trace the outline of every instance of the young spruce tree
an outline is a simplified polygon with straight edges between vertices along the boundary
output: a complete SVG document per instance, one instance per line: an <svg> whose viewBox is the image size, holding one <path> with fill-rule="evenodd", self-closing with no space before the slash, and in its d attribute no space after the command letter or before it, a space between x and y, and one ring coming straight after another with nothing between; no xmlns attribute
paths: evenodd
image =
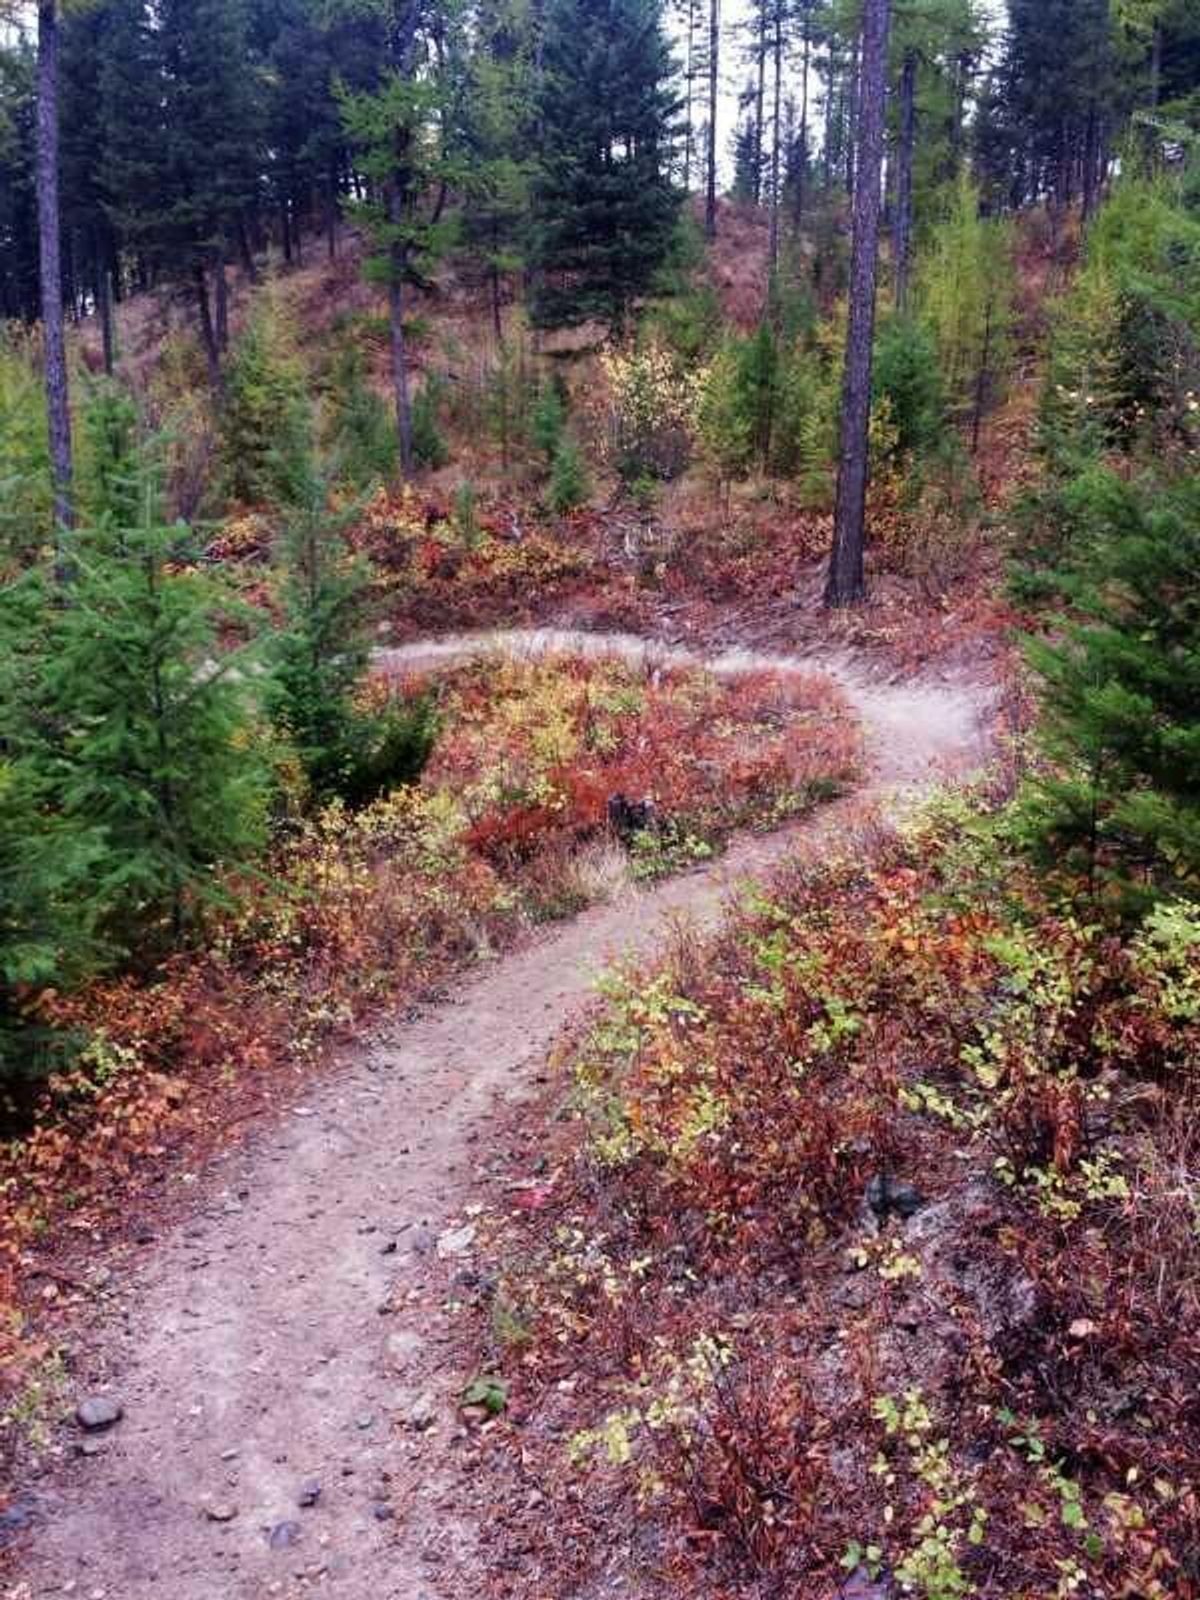
<svg viewBox="0 0 1200 1600"><path fill-rule="evenodd" d="M228 657L216 666L215 622L222 596L211 580L178 564L186 529L164 525L152 476L145 475L135 518L118 524L111 515L77 533L71 604L59 605L39 576L9 592L0 611L0 643L6 658L0 740L9 756L34 775L43 807L66 825L94 830L99 842L85 889L98 931L113 951L144 959L179 943L198 909L221 896L219 869L251 856L264 841L266 769L257 752L249 702L251 684Z"/></svg>
<svg viewBox="0 0 1200 1600"><path fill-rule="evenodd" d="M681 197L669 178L673 125L680 103L674 90L674 68L657 0L549 0L544 27L543 74L539 97L540 154L533 186L533 320L545 327L573 325L593 318L623 327L636 300L647 294L673 246Z"/></svg>
<svg viewBox="0 0 1200 1600"><path fill-rule="evenodd" d="M1078 528L1088 530L1061 585L1072 609L1058 642L1034 641L1028 652L1044 683L1042 737L1053 771L1034 788L1026 808L1034 836L1049 862L1087 879L1094 893L1111 880L1136 902L1157 891L1200 895L1200 588L1200 478L1193 476L1164 491L1127 483L1105 469L1094 468L1080 477L1067 497Z"/></svg>

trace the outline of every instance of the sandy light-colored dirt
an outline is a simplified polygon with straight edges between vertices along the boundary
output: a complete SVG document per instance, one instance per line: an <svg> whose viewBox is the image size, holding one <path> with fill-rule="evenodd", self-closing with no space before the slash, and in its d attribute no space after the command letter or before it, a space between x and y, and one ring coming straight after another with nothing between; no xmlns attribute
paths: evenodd
<svg viewBox="0 0 1200 1600"><path fill-rule="evenodd" d="M64 1461L29 1487L35 1515L4 1593L9 1600L68 1594L102 1600L259 1600L268 1595L329 1594L347 1600L456 1600L454 1551L486 1527L487 1503L446 1489L463 1481L464 1431L454 1425L453 1393L467 1378L438 1353L445 1326L426 1290L433 1262L459 1247L499 1107L533 1096L548 1051L562 1027L588 1003L595 975L610 957L659 947L678 916L711 924L731 890L793 849L834 852L867 806L890 811L945 770L969 770L983 754L987 692L968 682L889 684L872 681L846 659L764 658L730 653L709 663L716 670L830 671L862 716L872 770L863 791L774 836L741 840L714 866L592 910L478 971L443 1005L377 1035L312 1086L305 1099L192 1180L185 1212L110 1289L111 1316L73 1360L72 1395L111 1392L125 1412L96 1455L74 1457L72 1430L63 1432ZM588 648L666 660L695 658L620 635L601 641L540 632L418 644L384 656L395 672L484 649ZM529 1125L530 1159L537 1153L537 1127Z"/></svg>

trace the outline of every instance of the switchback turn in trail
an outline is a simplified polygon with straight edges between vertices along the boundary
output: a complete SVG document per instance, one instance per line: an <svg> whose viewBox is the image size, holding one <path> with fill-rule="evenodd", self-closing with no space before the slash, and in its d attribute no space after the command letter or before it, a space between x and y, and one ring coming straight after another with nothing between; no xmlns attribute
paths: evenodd
<svg viewBox="0 0 1200 1600"><path fill-rule="evenodd" d="M452 1600L438 1575L455 1542L472 1537L459 1512L444 1509L441 1491L457 1461L450 1397L463 1378L440 1360L425 1286L431 1254L451 1252L487 1158L492 1108L530 1096L555 1036L588 1001L594 977L611 956L656 950L677 916L711 924L732 888L792 850L834 851L865 803L888 811L945 770L966 771L983 756L986 691L965 682L890 684L873 681L847 660L729 654L706 662L714 671L826 671L840 683L864 722L870 773L863 790L774 835L740 840L713 866L583 913L464 980L449 1001L364 1043L240 1149L197 1175L186 1217L148 1249L144 1264L112 1286L113 1317L78 1358L79 1392L110 1391L125 1412L96 1455L77 1457L48 1488L33 1488L36 1517L7 1596L73 1595L100 1600L246 1600L313 1592L357 1600ZM382 654L381 665L396 672L488 649L586 649L693 664L702 658L623 636L602 638L538 632L432 642ZM418 1486L397 1505L396 1483Z"/></svg>

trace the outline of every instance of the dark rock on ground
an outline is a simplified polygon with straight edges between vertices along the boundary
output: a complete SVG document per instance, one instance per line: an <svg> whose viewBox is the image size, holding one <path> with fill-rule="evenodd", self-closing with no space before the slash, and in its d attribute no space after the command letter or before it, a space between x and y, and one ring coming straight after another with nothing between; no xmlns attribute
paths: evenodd
<svg viewBox="0 0 1200 1600"><path fill-rule="evenodd" d="M925 1197L915 1186L892 1177L887 1171L873 1175L867 1186L865 1196L866 1204L881 1222L893 1216L906 1220L916 1214L927 1203Z"/></svg>

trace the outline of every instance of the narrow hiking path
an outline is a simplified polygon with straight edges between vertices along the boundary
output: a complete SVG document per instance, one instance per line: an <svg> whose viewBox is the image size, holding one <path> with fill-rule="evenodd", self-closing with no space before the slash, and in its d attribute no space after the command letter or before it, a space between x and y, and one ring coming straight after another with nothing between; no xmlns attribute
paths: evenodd
<svg viewBox="0 0 1200 1600"><path fill-rule="evenodd" d="M450 1503L470 1456L447 1399L466 1377L438 1358L444 1325L430 1283L429 1256L452 1253L478 1180L494 1154L488 1138L496 1107L534 1095L546 1054L565 1023L587 1003L594 975L611 956L654 952L676 916L710 924L731 890L793 849L833 850L867 807L888 810L947 770L968 770L984 755L987 689L970 682L876 683L844 658L727 655L708 660L714 671L830 672L863 718L871 771L861 791L774 835L742 839L712 867L621 898L541 935L465 980L449 1002L365 1041L286 1114L197 1176L188 1213L111 1292L112 1317L77 1356L71 1393L111 1392L125 1416L93 1454L75 1456L30 1491L35 1520L5 1594L11 1600L71 1594L97 1600L243 1600L315 1592L362 1600L452 1600L455 1554L473 1532ZM487 649L589 649L669 661L702 658L624 635L602 638L536 631L420 643L380 655L383 667L399 672Z"/></svg>

